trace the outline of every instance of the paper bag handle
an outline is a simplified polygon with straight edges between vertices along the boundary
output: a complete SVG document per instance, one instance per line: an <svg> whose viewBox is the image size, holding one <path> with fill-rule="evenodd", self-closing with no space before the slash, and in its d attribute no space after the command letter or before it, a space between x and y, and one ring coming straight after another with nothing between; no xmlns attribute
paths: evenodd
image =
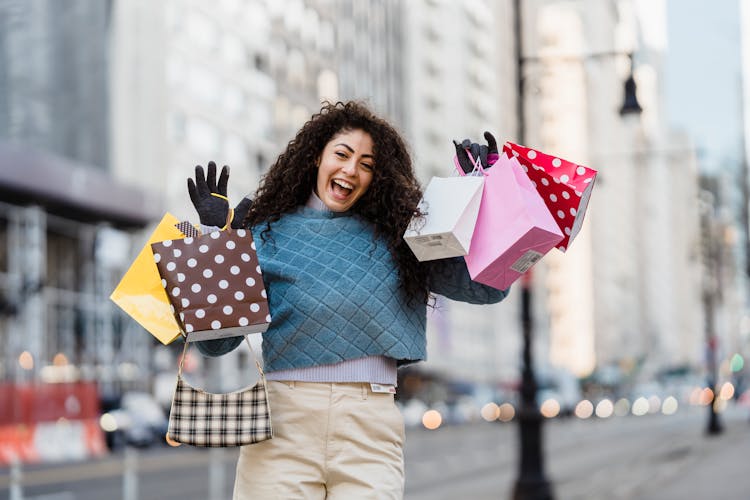
<svg viewBox="0 0 750 500"><path fill-rule="evenodd" d="M465 176L469 175L472 176L476 176L478 171L481 175L486 175L484 168L481 164L481 158L474 159L469 151L470 150L466 150L467 155L474 166L474 170L469 173L465 173L459 164L457 155L454 156L454 164L456 169L460 176Z"/></svg>

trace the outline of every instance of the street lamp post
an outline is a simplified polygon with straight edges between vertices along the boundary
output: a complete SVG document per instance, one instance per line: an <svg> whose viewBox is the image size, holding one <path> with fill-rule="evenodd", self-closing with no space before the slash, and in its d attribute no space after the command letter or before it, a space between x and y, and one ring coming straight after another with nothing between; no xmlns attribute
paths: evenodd
<svg viewBox="0 0 750 500"><path fill-rule="evenodd" d="M532 340L533 334L532 293L532 277L530 269L521 279L521 320L523 339L522 362L522 374L520 392L520 406L518 415L520 452L518 476L514 485L513 500L550 500L554 498L550 482L546 479L544 468L542 434L542 418L537 405L537 386L533 363ZM517 84L518 100L517 102L518 140L522 145L525 141L525 81L523 67L524 63L521 0L514 0Z"/></svg>
<svg viewBox="0 0 750 500"><path fill-rule="evenodd" d="M521 316L523 339L522 362L523 360L520 393L520 405L518 417L519 425L520 453L519 474L514 487L513 500L550 500L554 498L551 485L545 475L542 436L542 416L538 408L536 399L537 391L537 385L533 365L532 348L533 330L531 270L521 277Z"/></svg>
<svg viewBox="0 0 750 500"><path fill-rule="evenodd" d="M716 407L717 397L717 370L716 355L717 339L715 329L715 300L719 289L718 284L720 269L721 250L718 246L714 220L715 216L714 195L708 190L703 190L700 197L701 207L701 234L704 270L704 279L702 295L705 319L704 327L706 338L706 353L707 383L712 392L712 396L708 405L709 415L706 430L707 435L717 435L722 433L723 429Z"/></svg>
<svg viewBox="0 0 750 500"><path fill-rule="evenodd" d="M532 342L534 329L532 309L532 273L530 269L522 277L520 282L521 294L521 319L523 339L522 360L522 371L520 391L520 406L518 414L519 430L519 469L513 492L513 500L550 500L554 498L552 487L545 474L542 433L543 418L537 404L537 385L534 370ZM517 138L519 143L524 144L526 130L524 65L528 59L523 52L522 0L514 0L514 23L517 81L517 115L518 125ZM636 84L633 74L632 54L629 54L631 64L629 77L625 83L623 104L619 111L622 116L642 113L642 109L638 102L636 94ZM589 54L588 58L595 57L621 55L616 53Z"/></svg>

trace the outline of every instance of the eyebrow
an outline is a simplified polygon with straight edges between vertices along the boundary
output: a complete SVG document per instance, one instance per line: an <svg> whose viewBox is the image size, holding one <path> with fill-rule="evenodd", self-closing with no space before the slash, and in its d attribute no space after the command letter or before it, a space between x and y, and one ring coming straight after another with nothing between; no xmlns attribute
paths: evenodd
<svg viewBox="0 0 750 500"><path fill-rule="evenodd" d="M339 143L334 146L342 146L349 150L351 153L355 153L354 149L352 148L348 145L344 143ZM364 154L360 156L364 157L363 158L367 157L368 158L373 158L374 160L374 155L370 154Z"/></svg>

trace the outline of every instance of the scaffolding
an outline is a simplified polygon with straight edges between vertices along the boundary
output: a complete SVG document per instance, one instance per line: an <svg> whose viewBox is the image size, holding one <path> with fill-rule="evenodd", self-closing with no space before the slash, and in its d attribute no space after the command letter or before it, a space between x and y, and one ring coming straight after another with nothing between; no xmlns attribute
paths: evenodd
<svg viewBox="0 0 750 500"><path fill-rule="evenodd" d="M76 380L97 380L103 392L118 392L131 388L147 389L152 372L153 340L138 324L132 321L109 300L109 296L129 265L144 237L141 231L127 231L114 228L107 222L87 223L54 215L37 205L16 205L0 202L0 346L0 382L68 382Z"/></svg>

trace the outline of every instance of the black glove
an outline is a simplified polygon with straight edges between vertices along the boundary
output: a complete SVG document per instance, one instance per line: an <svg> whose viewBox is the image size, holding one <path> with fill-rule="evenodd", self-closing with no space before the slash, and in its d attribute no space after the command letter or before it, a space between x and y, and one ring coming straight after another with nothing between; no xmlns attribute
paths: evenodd
<svg viewBox="0 0 750 500"><path fill-rule="evenodd" d="M220 175L218 185L216 183L216 166L214 162L208 162L208 178L205 177L203 169L200 165L195 168L195 180L188 178L188 189L191 200L199 215L200 222L204 225L222 227L226 224L227 212L229 203L226 197L229 172L229 166L224 166ZM231 225L233 229L243 228L243 221L252 204L252 199L246 195L234 209ZM218 194L223 197L214 196L210 193Z"/></svg>
<svg viewBox="0 0 750 500"><path fill-rule="evenodd" d="M232 229L240 229L244 228L243 221L249 210L252 205L252 200L248 195L242 199L234 209L234 216L231 225Z"/></svg>
<svg viewBox="0 0 750 500"><path fill-rule="evenodd" d="M203 225L223 227L226 223L229 206L227 198L227 186L229 174L229 166L223 166L218 184L216 182L216 165L212 160L208 165L208 174L205 178L203 167L199 165L195 167L195 183L192 178L187 178L188 191L192 202L199 216L200 221Z"/></svg>
<svg viewBox="0 0 750 500"><path fill-rule="evenodd" d="M469 153L475 162L479 157L483 168L487 169L491 167L488 161L488 156L492 159L492 154L496 160L498 153L497 143L493 135L489 132L485 130L484 135L488 145L481 145L477 143L473 143L470 139L464 139L460 144L453 140L459 164L465 173L471 173L474 169L474 164L469 157Z"/></svg>

